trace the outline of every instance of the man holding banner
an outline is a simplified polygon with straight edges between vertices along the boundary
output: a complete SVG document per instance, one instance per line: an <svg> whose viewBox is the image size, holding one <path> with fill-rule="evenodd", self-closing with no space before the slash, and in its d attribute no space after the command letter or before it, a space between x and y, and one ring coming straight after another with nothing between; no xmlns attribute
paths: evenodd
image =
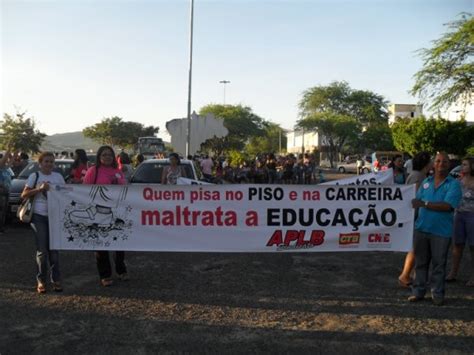
<svg viewBox="0 0 474 355"><path fill-rule="evenodd" d="M428 280L429 264L432 263L431 289L433 303L441 306L444 302L447 256L453 232L453 211L459 205L462 195L460 183L449 175L449 159L447 153L437 153L434 163L435 175L425 179L418 190L416 196L412 203L413 208L419 208L419 214L415 224L414 246L416 265L416 275L413 287L413 294L407 299L411 302L416 302L424 299Z"/></svg>

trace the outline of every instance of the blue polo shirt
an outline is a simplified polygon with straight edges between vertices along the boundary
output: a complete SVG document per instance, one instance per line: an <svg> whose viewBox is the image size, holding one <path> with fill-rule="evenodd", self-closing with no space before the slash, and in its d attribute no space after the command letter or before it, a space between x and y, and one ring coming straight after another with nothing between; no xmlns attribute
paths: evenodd
<svg viewBox="0 0 474 355"><path fill-rule="evenodd" d="M449 175L436 189L434 185L434 177L431 176L425 179L420 186L416 194L416 198L424 201L433 202L445 202L451 205L454 210L460 203L462 195L461 183ZM424 232L448 238L451 238L453 233L453 223L454 211L446 212L435 211L433 210L421 207L419 211L418 217L415 223L415 229Z"/></svg>

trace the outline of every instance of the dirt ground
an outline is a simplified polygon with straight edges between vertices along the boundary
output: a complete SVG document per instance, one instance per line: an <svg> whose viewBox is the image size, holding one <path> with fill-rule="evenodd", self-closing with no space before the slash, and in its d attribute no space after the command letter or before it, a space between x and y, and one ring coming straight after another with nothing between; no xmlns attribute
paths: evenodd
<svg viewBox="0 0 474 355"><path fill-rule="evenodd" d="M396 282L404 257L403 253L377 252L265 254L157 253L126 253L131 279L108 288L100 287L92 251L60 252L65 290L61 295L52 292L42 295L35 294L34 236L27 226L15 224L0 239L0 355L29 353L50 354L136 354L159 353L338 353L385 353L466 354L474 352L474 289L466 287L468 259L466 252L458 282L448 285L446 306L436 307L428 300L413 305L406 301L410 291L398 287Z"/></svg>

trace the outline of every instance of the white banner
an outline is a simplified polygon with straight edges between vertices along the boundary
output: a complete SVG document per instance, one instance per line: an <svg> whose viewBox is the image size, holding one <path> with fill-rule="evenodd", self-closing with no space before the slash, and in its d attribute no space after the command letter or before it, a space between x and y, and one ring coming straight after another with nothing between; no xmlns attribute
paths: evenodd
<svg viewBox="0 0 474 355"><path fill-rule="evenodd" d="M375 172L359 175L353 177L331 181L320 184L321 185L390 185L394 184L393 172L392 168L383 171Z"/></svg>
<svg viewBox="0 0 474 355"><path fill-rule="evenodd" d="M177 185L213 185L213 184L206 182L198 180L197 180L181 177L180 176L177 180Z"/></svg>
<svg viewBox="0 0 474 355"><path fill-rule="evenodd" d="M123 186L73 185L55 185L48 194L48 201L50 228L50 244L52 249L212 252L355 251L379 250L404 251L411 250L414 212L410 204L415 195L414 185L385 186L251 185L212 185L208 186L190 185L127 185Z"/></svg>

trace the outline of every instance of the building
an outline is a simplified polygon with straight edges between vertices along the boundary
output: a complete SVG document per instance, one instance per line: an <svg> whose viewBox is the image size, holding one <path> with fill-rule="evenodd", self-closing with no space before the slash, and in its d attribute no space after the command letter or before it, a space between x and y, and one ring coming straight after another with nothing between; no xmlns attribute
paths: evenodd
<svg viewBox="0 0 474 355"><path fill-rule="evenodd" d="M423 113L423 104L391 104L388 106L389 116L389 124L393 123L395 122L395 118L399 117L406 118L413 118L421 116Z"/></svg>
<svg viewBox="0 0 474 355"><path fill-rule="evenodd" d="M305 152L310 152L314 151L314 149L319 147L319 134L313 131L309 132L305 132L302 130L287 131L287 153L299 154Z"/></svg>

